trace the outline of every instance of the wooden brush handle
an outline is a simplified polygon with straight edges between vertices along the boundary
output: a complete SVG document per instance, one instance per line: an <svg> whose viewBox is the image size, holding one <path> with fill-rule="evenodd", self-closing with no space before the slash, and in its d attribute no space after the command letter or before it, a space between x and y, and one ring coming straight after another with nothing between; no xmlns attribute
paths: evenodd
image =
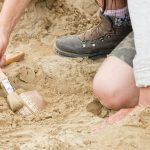
<svg viewBox="0 0 150 150"><path fill-rule="evenodd" d="M6 66L14 62L16 62L20 61L24 59L25 53L23 52L16 52L10 55L11 56L6 56L6 60L3 66Z"/></svg>
<svg viewBox="0 0 150 150"><path fill-rule="evenodd" d="M8 56L6 56L6 60L3 66L9 65L10 64L14 62L17 62L24 59L25 53L23 52L16 52ZM1 68L0 69L0 82L2 79L6 79L7 77L3 72Z"/></svg>

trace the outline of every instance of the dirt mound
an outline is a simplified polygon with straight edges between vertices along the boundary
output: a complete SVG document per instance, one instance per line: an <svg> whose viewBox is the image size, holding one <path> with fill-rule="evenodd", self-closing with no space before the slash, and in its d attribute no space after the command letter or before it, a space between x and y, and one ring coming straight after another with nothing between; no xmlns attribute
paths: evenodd
<svg viewBox="0 0 150 150"><path fill-rule="evenodd" d="M135 109L133 113L124 120L111 128L95 133L96 126L100 124L102 117L106 117L110 112L101 106L95 99L92 90L92 80L102 60L92 61L92 60L77 58L79 59L73 59L61 57L55 54L53 50L53 44L57 36L79 33L91 27L97 23L97 6L92 0L76 0L75 2L72 0L55 0L51 7L51 1L37 0L39 1L33 1L30 7L26 11L24 15L12 34L10 44L7 51L9 53L20 50L25 52L26 54L25 60L19 63L15 63L5 68L5 71L16 88L19 93L36 89L43 95L44 99L49 103L45 110L34 116L29 116L25 118L11 112L7 104L1 89L0 92L0 149L19 150L39 150L43 149L62 150L98 149L107 150L113 150L120 149L122 150L131 149L142 150L140 149L148 150L150 145L150 128L149 109ZM89 112L87 111L93 112L95 115Z"/></svg>

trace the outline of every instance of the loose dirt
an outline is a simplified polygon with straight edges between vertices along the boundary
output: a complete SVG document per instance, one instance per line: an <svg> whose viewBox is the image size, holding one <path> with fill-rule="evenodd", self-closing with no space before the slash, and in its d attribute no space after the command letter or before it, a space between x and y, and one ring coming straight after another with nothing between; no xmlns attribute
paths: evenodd
<svg viewBox="0 0 150 150"><path fill-rule="evenodd" d="M96 130L103 119L105 117L112 113L111 111L103 107L95 98L92 89L92 81L95 74L103 59L93 60L78 58L76 59L66 58L56 55L53 49L53 45L57 36L80 33L85 30L90 28L96 24L98 19L97 14L98 8L94 1L95 0L58 0L54 1L36 0L31 3L30 7L26 10L24 15L21 19L11 36L10 43L6 53L11 53L14 51L24 51L26 55L24 60L18 63L14 63L5 68L4 70L19 93L36 89L37 89L48 103L48 105L45 110L34 116L30 116L23 118L10 110L6 102L6 99L1 89L0 92L0 150L40 150L44 149L49 150L104 150L149 150L150 144L150 108L145 109L137 108L128 116L120 122L108 128L98 131Z"/></svg>

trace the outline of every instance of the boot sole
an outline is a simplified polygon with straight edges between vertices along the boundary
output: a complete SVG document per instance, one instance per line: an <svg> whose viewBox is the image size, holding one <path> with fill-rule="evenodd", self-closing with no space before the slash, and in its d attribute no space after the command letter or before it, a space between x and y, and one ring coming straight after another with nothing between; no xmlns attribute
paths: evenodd
<svg viewBox="0 0 150 150"><path fill-rule="evenodd" d="M83 57L93 59L97 59L101 57L104 57L111 53L113 49L105 50L101 50L98 52L90 54L79 54L71 53L63 51L60 49L55 45L54 46L54 47L56 51L56 53L62 56L75 58L80 57L85 58Z"/></svg>

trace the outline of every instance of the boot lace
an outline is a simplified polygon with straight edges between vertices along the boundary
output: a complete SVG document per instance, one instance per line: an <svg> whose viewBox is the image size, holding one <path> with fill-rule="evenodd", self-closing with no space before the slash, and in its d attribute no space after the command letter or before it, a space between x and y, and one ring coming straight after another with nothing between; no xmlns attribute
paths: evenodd
<svg viewBox="0 0 150 150"><path fill-rule="evenodd" d="M113 30L114 32L113 28L109 31L105 32L104 30L105 30L103 26L102 21L98 24L98 25L89 30L84 32L83 34L83 38L82 43L83 43L83 47L86 47L87 37L86 36L88 33L87 32L91 33L89 34L89 38L93 47L94 46L96 45L95 40L96 39L98 39L102 42L104 42L105 39L107 38L107 39L111 37ZM97 36L99 38L96 38ZM95 36L96 34L96 37Z"/></svg>

